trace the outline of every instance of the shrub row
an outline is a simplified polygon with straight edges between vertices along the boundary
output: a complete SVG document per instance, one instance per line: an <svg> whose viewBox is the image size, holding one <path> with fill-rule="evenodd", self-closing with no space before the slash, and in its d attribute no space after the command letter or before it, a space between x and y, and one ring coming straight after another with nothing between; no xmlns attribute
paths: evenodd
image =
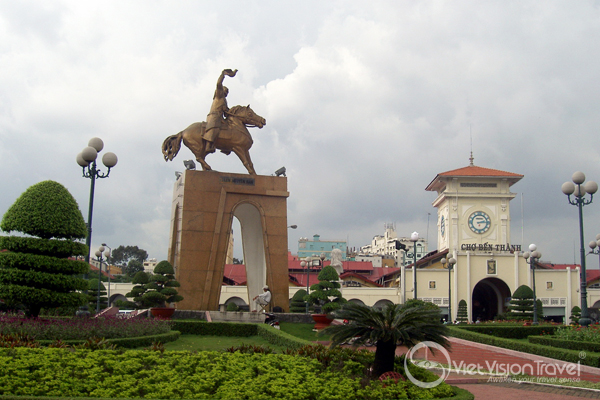
<svg viewBox="0 0 600 400"><path fill-rule="evenodd" d="M291 349L297 349L303 346L308 345L312 345L312 342L301 339L282 331L268 325L264 324L265 325L257 325L257 335L266 339L269 343Z"/></svg>
<svg viewBox="0 0 600 400"><path fill-rule="evenodd" d="M552 347L532 343L520 342L500 337L496 337L480 333L470 331L462 328L450 327L450 332L451 336L462 339L509 349L552 358L568 362L576 363L579 362L583 365L596 367L600 367L600 353L587 352L586 357L582 359L579 351Z"/></svg>
<svg viewBox="0 0 600 400"><path fill-rule="evenodd" d="M554 347L559 348L575 350L583 350L587 352L596 352L600 353L600 343L580 341L569 340L561 339L556 338L547 336L530 336L527 340L531 343Z"/></svg>
<svg viewBox="0 0 600 400"><path fill-rule="evenodd" d="M39 396L115 398L167 398L171 399L196 398L226 399L247 398L262 400L281 399L298 400L319 398L324 400L355 399L392 399L401 398L416 399L437 397L447 398L456 392L445 383L431 389L421 389L408 381L386 386L380 381L365 382L360 377L352 376L353 362L349 362L349 368L341 372L326 369L316 360L280 354L253 354L206 352L170 352L164 353L132 350L121 352L110 350L89 351L85 350L15 348L11 349L0 349L0 369L5 372L0 377L0 396Z"/></svg>
<svg viewBox="0 0 600 400"><path fill-rule="evenodd" d="M257 324L241 323L213 322L209 323L205 321L177 320L175 319L171 328L178 331L182 334L186 334L206 336L235 336L242 337L257 336Z"/></svg>
<svg viewBox="0 0 600 400"><path fill-rule="evenodd" d="M145 336L141 337L121 338L106 339L106 342L110 343L122 348L132 349L140 347L147 347L156 342L166 343L176 341L180 336L180 332L176 331L171 331L167 333ZM77 345L85 343L87 340L64 340L63 343L70 345ZM47 346L53 343L55 341L43 340L37 341L43 346Z"/></svg>
<svg viewBox="0 0 600 400"><path fill-rule="evenodd" d="M525 339L529 336L536 335L552 335L561 326L555 325L541 325L533 326L511 325L477 324L479 325L473 325L455 326L457 328L473 332L480 333L497 337L512 339Z"/></svg>

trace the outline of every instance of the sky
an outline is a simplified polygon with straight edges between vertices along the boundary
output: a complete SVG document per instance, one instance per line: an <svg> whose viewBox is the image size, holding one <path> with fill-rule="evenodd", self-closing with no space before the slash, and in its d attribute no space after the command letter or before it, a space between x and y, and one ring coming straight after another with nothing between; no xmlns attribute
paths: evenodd
<svg viewBox="0 0 600 400"><path fill-rule="evenodd" d="M184 171L183 161L195 157L184 147L173 161L165 162L160 149L165 138L207 118L217 78L224 68L239 69L236 77L226 79L229 105L249 105L268 122L263 129L251 128L254 143L250 152L257 174L270 175L285 165L288 179L288 224L299 228L289 231L288 247L295 254L299 238L320 234L322 240L347 240L350 248L370 244L373 236L383 234L385 223L394 223L399 236L409 236L415 230L428 239L430 250L437 248L436 193L424 189L439 173L467 166L472 151L475 165L525 175L511 190L517 195L511 203L511 244L536 243L544 261L559 263L579 263L579 229L577 208L569 204L560 187L576 171L584 171L588 180L600 181L600 1L358 1L145 1L0 1L0 213L4 213L29 186L51 178L69 189L87 220L90 185L74 159L92 137L101 137L105 146L103 152L114 152L119 160L107 179L97 180L94 201L92 252L101 244L139 246L159 260L167 258L172 195L176 171ZM600 198L584 208L585 244L600 232ZM217 153L206 157L214 171L246 173L238 158ZM588 256L589 268L598 268L597 256ZM236 255L241 259L240 246L236 240Z"/></svg>

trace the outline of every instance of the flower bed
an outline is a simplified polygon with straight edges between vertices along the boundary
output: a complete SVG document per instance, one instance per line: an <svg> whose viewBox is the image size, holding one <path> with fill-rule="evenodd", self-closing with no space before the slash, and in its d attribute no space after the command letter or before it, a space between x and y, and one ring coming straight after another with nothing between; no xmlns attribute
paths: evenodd
<svg viewBox="0 0 600 400"><path fill-rule="evenodd" d="M0 314L0 334L4 335L11 334L25 334L36 340L86 340L92 337L96 337L108 339L149 336L167 333L171 331L171 325L169 321L145 318L139 319L135 318L125 319L112 317L102 318L48 318L30 319L20 316Z"/></svg>
<svg viewBox="0 0 600 400"><path fill-rule="evenodd" d="M432 389L422 389L409 382L387 385L377 380L366 382L361 375L364 366L357 361L348 360L339 368L326 367L316 359L282 354L254 354L207 352L172 352L164 353L132 350L123 352L109 350L89 351L46 348L38 349L17 348L13 349L0 349L0 369L4 372L0 378L0 396L36 396L126 398L166 398L173 399L194 398L229 399L239 398L264 399L350 399L445 398L452 397L455 392L452 387L444 383ZM423 369L422 374L432 374Z"/></svg>
<svg viewBox="0 0 600 400"><path fill-rule="evenodd" d="M558 329L554 332L555 339L566 340L600 343L600 325L595 324L583 329L581 326L565 326Z"/></svg>

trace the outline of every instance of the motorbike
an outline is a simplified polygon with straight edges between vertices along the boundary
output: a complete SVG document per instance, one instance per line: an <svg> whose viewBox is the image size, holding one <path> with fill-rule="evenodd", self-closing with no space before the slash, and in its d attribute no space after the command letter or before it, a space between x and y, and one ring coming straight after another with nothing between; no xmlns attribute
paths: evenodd
<svg viewBox="0 0 600 400"><path fill-rule="evenodd" d="M274 313L265 313L265 319L264 323L277 329L280 329L279 321Z"/></svg>

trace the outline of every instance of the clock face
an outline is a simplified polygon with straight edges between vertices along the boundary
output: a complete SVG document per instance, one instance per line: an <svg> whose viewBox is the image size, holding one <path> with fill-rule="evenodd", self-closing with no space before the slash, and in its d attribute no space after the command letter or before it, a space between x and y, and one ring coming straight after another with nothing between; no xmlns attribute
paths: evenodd
<svg viewBox="0 0 600 400"><path fill-rule="evenodd" d="M441 236L444 237L445 235L445 218L443 215L441 218L440 224Z"/></svg>
<svg viewBox="0 0 600 400"><path fill-rule="evenodd" d="M468 221L469 228L474 232L478 234L482 234L488 231L491 225L491 220L489 216L484 212L480 211L476 211L469 216Z"/></svg>

